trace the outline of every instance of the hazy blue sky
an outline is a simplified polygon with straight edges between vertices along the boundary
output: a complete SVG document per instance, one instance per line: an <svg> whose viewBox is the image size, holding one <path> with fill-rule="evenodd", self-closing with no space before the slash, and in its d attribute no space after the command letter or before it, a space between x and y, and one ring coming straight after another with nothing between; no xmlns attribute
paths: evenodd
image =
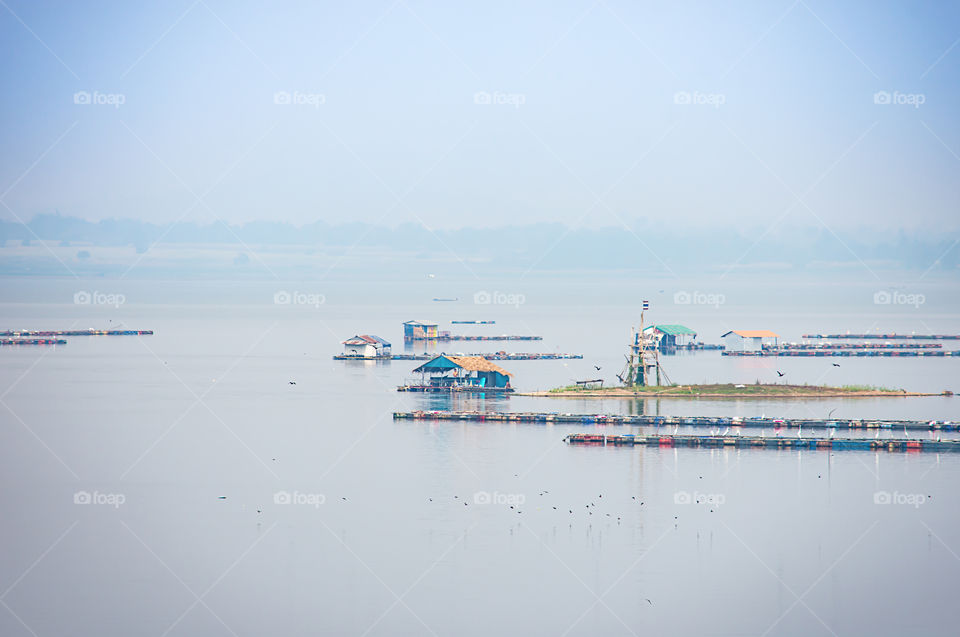
<svg viewBox="0 0 960 637"><path fill-rule="evenodd" d="M960 4L939 2L593 2L230 2L211 0L156 2L45 2L5 0L0 5L0 72L4 98L0 103L0 214L5 220L53 211L89 218L130 217L153 221L251 220L424 222L432 226L461 227L551 220L576 225L616 225L619 219L663 218L685 223L782 226L827 224L840 230L866 224L895 228L958 228L960 192Z"/></svg>

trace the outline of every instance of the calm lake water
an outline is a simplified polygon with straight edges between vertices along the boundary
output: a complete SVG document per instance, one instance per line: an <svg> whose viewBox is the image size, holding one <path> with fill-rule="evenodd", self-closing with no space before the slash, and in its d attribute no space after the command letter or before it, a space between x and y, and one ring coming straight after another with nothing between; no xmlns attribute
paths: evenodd
<svg viewBox="0 0 960 637"><path fill-rule="evenodd" d="M700 286L685 281L549 280L475 282L425 279L422 283L295 282L3 281L2 327L48 329L125 326L157 331L150 337L71 337L67 346L0 349L3 547L0 553L0 635L30 635L642 635L956 635L960 610L950 599L960 578L960 455L853 452L568 447L561 438L583 426L393 421L395 410L446 408L580 412L808 416L960 419L957 398L762 401L728 400L596 401L516 397L480 400L398 394L395 389L418 362L346 363L330 360L355 333L379 334L402 352L402 320L496 319L497 326L452 326L457 332L541 334L542 343L452 343L446 351L560 351L586 354L584 360L504 362L519 389L541 389L599 375L612 382L642 297L653 303L648 321L687 324L713 343L728 329L772 329L789 341L808 331L960 332L960 285L938 278L901 289L925 295L922 306L874 304L878 283L765 280ZM704 352L663 358L671 381L775 382L778 368L790 383L865 384L920 390L960 389L960 359L731 359ZM124 295L121 306L73 304L77 291ZM704 291L724 298L713 305L674 303L674 293ZM275 293L322 294L322 304L274 304ZM513 295L514 304L474 304L476 291Z"/></svg>

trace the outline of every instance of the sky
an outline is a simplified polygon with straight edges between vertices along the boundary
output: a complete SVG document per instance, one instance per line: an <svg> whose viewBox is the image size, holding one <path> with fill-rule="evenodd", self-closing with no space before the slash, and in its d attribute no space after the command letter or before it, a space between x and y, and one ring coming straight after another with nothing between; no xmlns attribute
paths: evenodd
<svg viewBox="0 0 960 637"><path fill-rule="evenodd" d="M391 226L411 222L444 229L556 222L579 228L618 226L644 220L703 228L732 227L768 232L797 227L938 232L960 228L960 119L960 4L938 2L847 2L799 1L635 3L604 0L577 2L237 2L189 0L156 3L4 1L0 2L0 147L0 218L14 222L53 212L90 219L128 218L157 223L274 220L295 223L360 221Z"/></svg>

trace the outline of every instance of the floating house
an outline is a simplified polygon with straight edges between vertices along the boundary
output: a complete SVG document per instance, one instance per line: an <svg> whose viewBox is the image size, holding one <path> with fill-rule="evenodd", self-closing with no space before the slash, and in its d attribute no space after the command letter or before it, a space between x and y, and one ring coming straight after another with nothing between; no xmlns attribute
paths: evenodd
<svg viewBox="0 0 960 637"><path fill-rule="evenodd" d="M510 373L497 365L481 357L471 356L453 356L441 355L414 369L414 373L420 374L420 380L405 384L397 389L399 391L444 392L464 391L481 392L497 392L506 393L514 391L510 384Z"/></svg>
<svg viewBox="0 0 960 637"><path fill-rule="evenodd" d="M430 323L418 321L407 321L403 323L404 335L406 341L414 340L433 339L439 338L439 325L435 323Z"/></svg>
<svg viewBox="0 0 960 637"><path fill-rule="evenodd" d="M779 336L771 331L767 330L735 330L725 333L721 337L724 341L726 351L761 351L764 345L769 344L776 345Z"/></svg>
<svg viewBox="0 0 960 637"><path fill-rule="evenodd" d="M662 351L684 346L691 341L696 339L697 333L693 330L685 326L677 324L656 324L644 328L644 335L652 338L658 348Z"/></svg>
<svg viewBox="0 0 960 637"><path fill-rule="evenodd" d="M348 357L367 358L372 358L389 357L391 354L391 343L375 335L357 335L349 339L343 341L344 349L343 355Z"/></svg>

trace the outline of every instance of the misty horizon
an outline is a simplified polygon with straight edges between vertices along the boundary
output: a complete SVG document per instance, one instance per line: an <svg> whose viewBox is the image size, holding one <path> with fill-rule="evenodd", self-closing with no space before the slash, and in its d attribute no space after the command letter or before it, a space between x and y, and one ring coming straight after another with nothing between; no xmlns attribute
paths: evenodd
<svg viewBox="0 0 960 637"><path fill-rule="evenodd" d="M622 227L575 228L558 223L525 224L496 228L432 229L413 222L390 227L356 222L331 224L321 221L300 225L285 222L263 221L231 225L220 222L201 225L186 222L158 224L128 219L112 219L95 222L59 215L39 215L26 224L0 221L0 274L128 274L138 268L149 270L151 257L167 259L164 268L175 267L178 246L205 246L209 260L185 259L181 266L207 270L229 264L236 274L262 269L261 256L282 257L285 253L317 260L317 273L348 265L340 261L351 252L386 251L399 264L406 259L457 260L469 259L499 271L515 268L517 273L574 269L605 270L637 268L671 274L701 270L723 276L756 268L822 272L837 270L859 273L868 279L877 278L876 270L920 270L923 275L955 271L960 264L960 254L952 249L958 240L950 234L896 232L895 236L869 229L837 233L821 228L784 228L759 239L747 230L721 227L690 228L657 220L638 219ZM330 268L320 262L323 256L337 257ZM476 275L465 262L460 270ZM228 252L218 259L215 252Z"/></svg>

